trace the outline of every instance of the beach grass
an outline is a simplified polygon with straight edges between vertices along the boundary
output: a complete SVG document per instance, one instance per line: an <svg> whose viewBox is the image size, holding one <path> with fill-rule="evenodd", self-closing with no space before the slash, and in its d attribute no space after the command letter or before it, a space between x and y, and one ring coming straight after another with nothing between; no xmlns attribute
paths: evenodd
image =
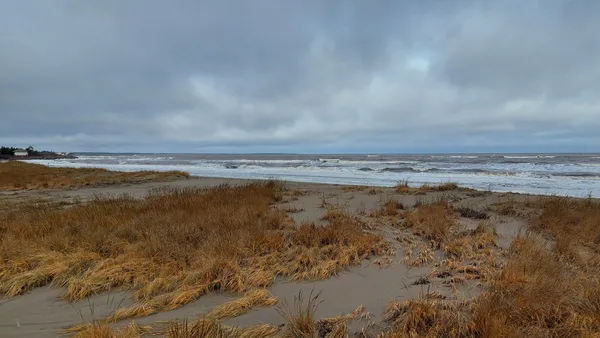
<svg viewBox="0 0 600 338"><path fill-rule="evenodd" d="M371 255L386 252L388 243L378 235L362 230L366 227L358 220L340 211L330 215L325 226L310 224L297 227L287 214L272 205L282 199L283 188L281 182L270 181L237 186L224 185L205 189L182 189L166 188L152 191L146 198L136 199L126 196L97 196L85 203L62 207L50 202L36 201L19 202L0 214L0 295L14 297L40 286L51 285L65 289L64 299L73 301L116 288L132 289L135 301L134 306L118 309L109 320L118 321L132 317L146 316L161 311L174 309L191 302L209 292L246 292L271 285L277 277L294 280L325 279Z"/></svg>
<svg viewBox="0 0 600 338"><path fill-rule="evenodd" d="M517 237L510 246L506 263L490 279L489 286L482 295L467 301L447 301L422 297L416 300L392 301L387 308L385 316L390 327L381 337L598 337L600 333L600 203L591 199L574 199L553 197L540 199L529 204L535 210L530 220L530 231ZM491 230L483 223L471 236L490 236ZM472 237L468 242L476 242Z"/></svg>
<svg viewBox="0 0 600 338"><path fill-rule="evenodd" d="M428 184L424 184L418 187L410 186L408 180L405 180L398 183L395 188L398 193L412 194L415 193L439 192L459 190L460 189L467 190L469 189L461 188L457 184L452 182L444 183L436 185Z"/></svg>
<svg viewBox="0 0 600 338"><path fill-rule="evenodd" d="M0 163L0 190L24 190L47 189L65 189L128 183L137 183L149 181L168 181L168 180L189 178L190 174L179 171L167 171L163 172L151 171L125 172L117 172L99 168L55 168L37 164L18 161L9 161Z"/></svg>

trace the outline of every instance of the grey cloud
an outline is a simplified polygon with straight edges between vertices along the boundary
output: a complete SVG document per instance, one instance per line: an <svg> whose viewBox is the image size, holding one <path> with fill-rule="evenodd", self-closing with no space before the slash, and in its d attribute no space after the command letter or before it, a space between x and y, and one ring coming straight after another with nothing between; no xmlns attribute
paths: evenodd
<svg viewBox="0 0 600 338"><path fill-rule="evenodd" d="M594 128L600 127L600 21L600 5L592 1L434 1L381 3L360 1L174 1L6 1L0 4L0 142L15 144L28 143L67 150L180 151L212 150L249 151L272 149L279 151L348 151L361 148L365 151L512 150L521 143L542 150L589 149L600 145Z"/></svg>

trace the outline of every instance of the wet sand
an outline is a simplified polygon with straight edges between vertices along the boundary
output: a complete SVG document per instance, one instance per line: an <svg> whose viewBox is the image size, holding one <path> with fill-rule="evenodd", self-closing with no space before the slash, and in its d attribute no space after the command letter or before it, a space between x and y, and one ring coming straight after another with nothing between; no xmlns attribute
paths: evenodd
<svg viewBox="0 0 600 338"><path fill-rule="evenodd" d="M399 194L392 188L367 188L286 182L287 194L283 201L273 207L289 210L289 214L298 225L307 222L318 222L326 214L328 206L342 208L371 225L372 230L384 236L395 250L388 257L366 260L358 267L344 271L337 276L322 281L306 282L278 281L268 289L280 301L287 299L290 303L301 289L305 294L321 292L321 303L317 312L318 317L331 317L351 312L361 304L373 317L367 322L359 322L350 326L352 332L358 332L364 327L369 327L368 332L377 332L382 326L382 315L388 302L394 299L401 300L418 298L428 291L437 291L450 299L467 299L478 295L483 287L475 280L453 289L444 284L437 278L432 278L429 285L412 285L418 278L426 276L431 270L434 262L412 269L403 260L404 248L395 238L408 231L393 225L389 219L370 217L371 211L380 209L384 200L393 199L409 208L420 202L434 201L444 197L458 207L464 206L490 214L490 220L500 236L498 252L499 256L509 246L512 239L525 227L526 221L522 218L497 214L489 207L501 201L528 199L527 195L464 191L430 192L423 194ZM59 331L74 325L104 318L118 308L133 304L130 291L120 290L95 296L89 299L72 303L60 300L61 290L50 287L41 287L21 296L10 299L0 299L0 337L55 337ZM68 190L5 192L0 193L0 199L17 200L27 198L39 198L70 202L87 199L98 194L127 194L141 198L154 188L167 187L209 187L225 183L235 185L247 182L243 180L212 178L192 178L173 182L148 183ZM135 320L139 325L154 325L174 319L194 319L208 312L217 305L240 296L235 294L209 294L192 303L172 311L160 313ZM273 307L253 310L246 314L226 321L226 324L245 326L260 323L279 325L284 323ZM458 222L465 229L474 229L480 221L461 217ZM127 320L114 325L127 325ZM436 253L438 259L442 253Z"/></svg>

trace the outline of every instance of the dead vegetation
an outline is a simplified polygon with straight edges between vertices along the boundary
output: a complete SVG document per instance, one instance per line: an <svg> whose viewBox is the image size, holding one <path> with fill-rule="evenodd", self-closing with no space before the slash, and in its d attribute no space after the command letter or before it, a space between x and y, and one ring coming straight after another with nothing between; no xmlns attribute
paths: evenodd
<svg viewBox="0 0 600 338"><path fill-rule="evenodd" d="M273 305L277 303L277 299L271 295L268 291L264 289L254 290L248 292L241 298L219 305L209 313L206 317L211 319L220 320L236 317L248 312L250 309L258 307L264 307Z"/></svg>
<svg viewBox="0 0 600 338"><path fill-rule="evenodd" d="M292 305L285 299L277 308L277 312L284 320L286 324L282 337L290 338L297 337L316 337L318 331L316 319L316 310L321 302L320 298L320 293L314 295L312 290L305 304L304 294L301 290L297 297L295 296Z"/></svg>
<svg viewBox="0 0 600 338"><path fill-rule="evenodd" d="M458 207L457 210L461 217L469 218L479 220L483 220L491 218L488 214L482 211L476 210L472 208L466 207Z"/></svg>
<svg viewBox="0 0 600 338"><path fill-rule="evenodd" d="M403 181L396 185L396 192L400 193L411 194L421 193L421 194L429 192L439 192L452 191L462 189L455 183L450 183L452 182L436 185L424 184L418 187L414 187L410 186L408 181Z"/></svg>
<svg viewBox="0 0 600 338"><path fill-rule="evenodd" d="M166 181L176 179L188 178L190 174L179 171L158 172L152 171L128 172L114 172L98 168L56 168L35 164L18 161L10 161L8 162L0 163L0 190L15 190L54 189L59 188L63 189L124 183L137 183L149 181Z"/></svg>
<svg viewBox="0 0 600 338"><path fill-rule="evenodd" d="M364 190L368 188L369 187L363 186L344 186L342 189L342 191L347 192L359 192Z"/></svg>
<svg viewBox="0 0 600 338"><path fill-rule="evenodd" d="M224 185L208 189L163 189L154 191L141 200L125 196L113 197L97 197L84 204L61 208L49 202L24 202L0 214L0 294L10 297L19 295L36 287L47 285L65 288L64 299L77 300L115 288L132 288L136 303L131 307L119 309L109 320L116 321L131 317L147 316L158 311L173 309L188 303L209 292L242 292L271 285L276 277L298 280L326 278L351 265L359 264L362 259L387 250L387 243L380 237L365 231L360 221L341 212L331 213L326 226L306 224L298 228L285 213L271 206L282 199L282 186L276 182L264 182L232 187Z"/></svg>
<svg viewBox="0 0 600 338"><path fill-rule="evenodd" d="M187 320L170 322L167 332L164 336L168 338L202 338L206 337L223 338L265 338L274 337L278 331L278 328L265 324L260 324L245 328L240 328L224 325L218 321L205 318L200 318L189 323ZM117 336L114 338L129 338Z"/></svg>
<svg viewBox="0 0 600 338"><path fill-rule="evenodd" d="M401 303L393 301L388 307L386 317L390 327L381 337L593 337L600 336L600 239L600 206L597 201L562 198L541 198L527 207L535 211L530 221L532 232L514 239L509 250L506 264L489 274L489 285L481 296L466 302L448 301L426 297ZM458 238L472 237L456 244L455 248L448 248L446 252L458 260L449 260L448 265L454 265L454 271L464 273L461 277L450 277L463 284L468 275L482 276L481 265L459 265L459 257L471 254L492 241L493 230L483 222L477 229ZM444 278L451 276L448 272L440 271Z"/></svg>
<svg viewBox="0 0 600 338"><path fill-rule="evenodd" d="M75 334L75 338L137 338L150 331L150 327L139 326L132 321L129 325L122 329L113 329L105 322L97 322L84 325L80 328L80 331Z"/></svg>
<svg viewBox="0 0 600 338"><path fill-rule="evenodd" d="M363 306L359 306L353 311L343 315L317 320L316 313L318 307L321 302L320 298L320 293L314 294L314 289L309 295L308 299L304 300L304 295L302 291L296 296L291 304L285 300L277 307L277 311L285 323L282 330L275 336L279 338L315 338L313 337L342 338L348 336L348 322L356 320L369 321L371 316Z"/></svg>
<svg viewBox="0 0 600 338"><path fill-rule="evenodd" d="M428 204L424 204L413 210L405 210L403 214L404 222L404 226L411 228L416 235L421 236L428 240L433 242L438 249L444 243L448 241L450 235L450 231L457 226L457 218L452 205L447 200L441 200Z"/></svg>
<svg viewBox="0 0 600 338"><path fill-rule="evenodd" d="M405 209L404 205L393 198L388 198L382 201L380 207L375 209L370 212L369 216L376 218L384 216L395 216L399 215L400 211Z"/></svg>
<svg viewBox="0 0 600 338"><path fill-rule="evenodd" d="M398 215L399 211L404 209L404 205L401 203L393 199L389 199L384 202L384 203L382 212L387 215L389 216L393 216Z"/></svg>

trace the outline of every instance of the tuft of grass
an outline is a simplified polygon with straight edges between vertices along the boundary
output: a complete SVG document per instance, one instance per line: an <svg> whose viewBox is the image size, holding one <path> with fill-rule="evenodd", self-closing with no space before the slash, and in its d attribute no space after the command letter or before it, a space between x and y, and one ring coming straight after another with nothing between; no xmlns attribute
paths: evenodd
<svg viewBox="0 0 600 338"><path fill-rule="evenodd" d="M451 204L445 200L441 200L430 204L422 204L415 210L405 210L403 214L405 226L413 229L416 234L434 242L439 247L449 239L450 230L457 226L457 217Z"/></svg>
<svg viewBox="0 0 600 338"><path fill-rule="evenodd" d="M305 303L303 291L301 290L297 296L294 296L293 304L289 304L286 298L277 308L278 314L282 317L285 322L285 326L281 335L282 338L316 337L318 332L316 316L316 311L321 302L319 299L321 293L313 294L313 289Z"/></svg>
<svg viewBox="0 0 600 338"><path fill-rule="evenodd" d="M405 206L401 203L393 199L387 199L389 200L385 201L382 210L386 215L390 216L394 216L398 214L398 210L403 210Z"/></svg>
<svg viewBox="0 0 600 338"><path fill-rule="evenodd" d="M175 171L158 172L154 171L126 172L115 172L104 169L96 168L55 168L42 165L18 161L10 161L8 162L0 163L0 190L47 189L59 189L76 188L113 184L132 183L136 183L148 181L168 181L168 180L189 178L189 174L185 172Z"/></svg>
<svg viewBox="0 0 600 338"><path fill-rule="evenodd" d="M452 182L436 185L424 184L419 187L411 187L408 181L406 180L401 182L396 185L396 191L399 193L405 193L412 194L417 193L438 192L451 191L460 190L459 186L455 183L450 183Z"/></svg>
<svg viewBox="0 0 600 338"><path fill-rule="evenodd" d="M440 301L436 294L436 297L424 297L419 299L400 302L396 301L391 301L388 305L384 314L384 319L392 328L380 337L467 337L474 336L471 331L468 325L468 317L463 315L468 305L467 303L452 301Z"/></svg>
<svg viewBox="0 0 600 338"><path fill-rule="evenodd" d="M211 311L207 316L207 318L218 320L223 320L223 319L236 317L248 312L251 308L270 306L277 303L277 299L271 295L268 291L264 289L254 290L248 292L241 298L221 304Z"/></svg>
<svg viewBox="0 0 600 338"><path fill-rule="evenodd" d="M383 191L380 189L373 188L369 189L367 193L369 195L373 195L371 196L379 194Z"/></svg>
<svg viewBox="0 0 600 338"><path fill-rule="evenodd" d="M372 315L368 313L363 305L359 305L356 309L349 313L343 315L332 317L324 318L317 321L316 324L317 337L343 338L348 336L348 322L356 320L362 320L367 322L371 319Z"/></svg>
<svg viewBox="0 0 600 338"><path fill-rule="evenodd" d="M122 329L112 329L107 322L99 322L86 324L78 328L78 332L74 333L76 338L138 338L151 330L151 328L147 326L138 326L135 322L131 321L128 326Z"/></svg>
<svg viewBox="0 0 600 338"><path fill-rule="evenodd" d="M457 208L457 212L459 213L461 217L469 218L479 220L489 219L490 216L486 213L482 211L480 211L467 207L459 207L461 208Z"/></svg>
<svg viewBox="0 0 600 338"><path fill-rule="evenodd" d="M266 324L261 324L245 328L239 328L224 325L214 319L200 318L190 324L187 320L179 321L171 321L168 326L165 336L168 338L202 338L206 337L217 338L265 338L274 337L278 330L277 328Z"/></svg>
<svg viewBox="0 0 600 338"><path fill-rule="evenodd" d="M492 227L488 222L482 222L478 224L477 228L471 231L461 232L447 241L443 247L444 252L448 257L463 260L476 260L482 256L489 256L494 253L489 251L489 248L496 247L496 240L498 236L494 227Z"/></svg>
<svg viewBox="0 0 600 338"><path fill-rule="evenodd" d="M365 186L345 186L341 189L345 192L357 192L362 191L368 188Z"/></svg>

